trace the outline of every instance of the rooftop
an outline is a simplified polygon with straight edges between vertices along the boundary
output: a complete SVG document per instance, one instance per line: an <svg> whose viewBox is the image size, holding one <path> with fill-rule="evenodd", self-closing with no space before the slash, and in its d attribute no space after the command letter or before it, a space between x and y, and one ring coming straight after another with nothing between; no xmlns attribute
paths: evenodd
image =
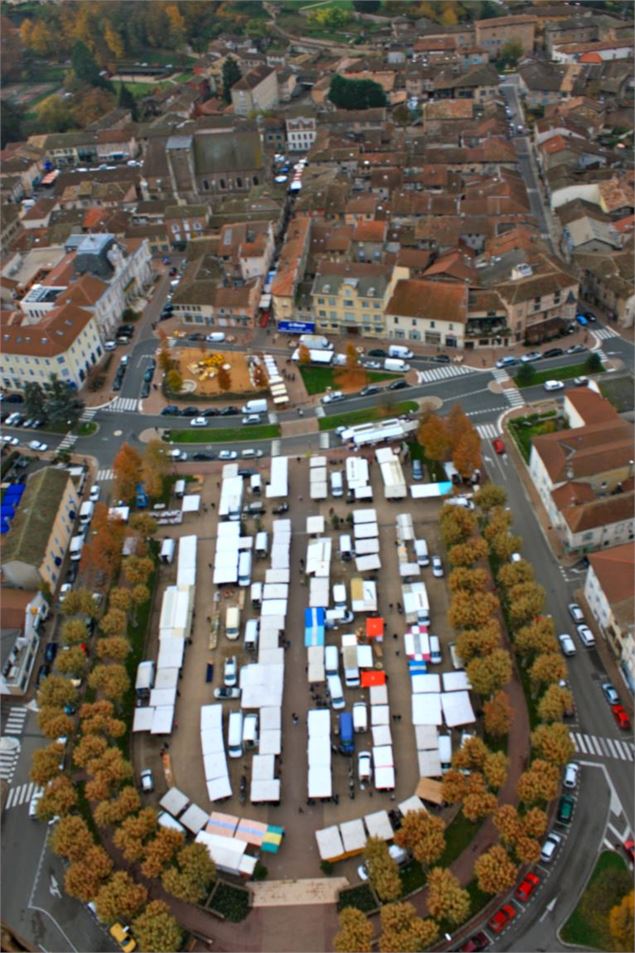
<svg viewBox="0 0 635 953"><path fill-rule="evenodd" d="M635 542L630 542L625 544L598 552L589 554L590 564L598 579L606 596L613 607L635 597Z"/></svg>
<svg viewBox="0 0 635 953"><path fill-rule="evenodd" d="M2 550L2 562L20 561L32 566L39 567L46 555L52 525L70 481L67 471L46 466L30 477L19 508L4 539Z"/></svg>

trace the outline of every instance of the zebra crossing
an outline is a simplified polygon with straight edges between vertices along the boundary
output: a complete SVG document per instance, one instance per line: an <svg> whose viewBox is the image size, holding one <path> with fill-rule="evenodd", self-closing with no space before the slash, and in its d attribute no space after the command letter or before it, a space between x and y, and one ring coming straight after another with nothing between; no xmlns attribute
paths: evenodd
<svg viewBox="0 0 635 953"><path fill-rule="evenodd" d="M631 742L627 742L616 739L604 738L577 732L570 732L577 752L581 754L588 754L606 758L618 759L631 762L635 760L635 747Z"/></svg>
<svg viewBox="0 0 635 953"><path fill-rule="evenodd" d="M88 407L84 409L79 421L85 422L89 422L95 417L99 410L99 407Z"/></svg>
<svg viewBox="0 0 635 953"><path fill-rule="evenodd" d="M78 436L73 434L69 433L62 439L58 445L57 450L61 451L70 449L77 442Z"/></svg>
<svg viewBox="0 0 635 953"><path fill-rule="evenodd" d="M96 478L98 482L106 482L112 480L114 477L114 473L112 468L104 468L99 470L98 470Z"/></svg>
<svg viewBox="0 0 635 953"><path fill-rule="evenodd" d="M16 742L15 747L10 749L0 748L0 778L10 783L13 777L20 754L21 749L20 744Z"/></svg>
<svg viewBox="0 0 635 953"><path fill-rule="evenodd" d="M5 808L6 810L29 803L32 797L37 793L41 793L43 789L33 782L27 782L10 789Z"/></svg>
<svg viewBox="0 0 635 953"><path fill-rule="evenodd" d="M601 340L604 340L616 337L620 337L619 332L615 331L612 327L600 327L592 331L594 336Z"/></svg>
<svg viewBox="0 0 635 953"><path fill-rule="evenodd" d="M487 424L476 425L476 429L482 440L492 440L501 435L500 431L496 424L491 423Z"/></svg>
<svg viewBox="0 0 635 953"><path fill-rule="evenodd" d="M4 734L16 737L22 734L28 712L27 708L23 706L17 707L14 706L10 708L6 722L4 726Z"/></svg>
<svg viewBox="0 0 635 953"><path fill-rule="evenodd" d="M126 412L133 412L137 411L139 404L139 399L135 398L125 398L121 397L115 399L112 403L107 406L105 410L112 413L125 411Z"/></svg>
<svg viewBox="0 0 635 953"><path fill-rule="evenodd" d="M513 409L525 405L525 399L515 385L509 387L505 386L507 382L512 382L505 368L494 368L492 371L493 378L501 385L501 392Z"/></svg>
<svg viewBox="0 0 635 953"><path fill-rule="evenodd" d="M446 379L462 375L476 373L472 368L461 365L450 364L424 371L417 371L418 384Z"/></svg>

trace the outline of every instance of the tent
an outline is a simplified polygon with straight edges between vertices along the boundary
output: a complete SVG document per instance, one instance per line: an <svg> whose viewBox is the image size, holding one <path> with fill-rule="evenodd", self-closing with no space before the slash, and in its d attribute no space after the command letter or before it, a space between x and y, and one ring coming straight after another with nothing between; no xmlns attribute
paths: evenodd
<svg viewBox="0 0 635 953"><path fill-rule="evenodd" d="M345 849L343 844L339 827L335 825L321 830L316 830L315 834L319 853L321 860L336 861L342 859L345 855Z"/></svg>
<svg viewBox="0 0 635 953"><path fill-rule="evenodd" d="M440 696L446 723L449 727L454 727L467 724L473 724L476 719L470 700L469 693L466 691L445 692Z"/></svg>
<svg viewBox="0 0 635 953"><path fill-rule="evenodd" d="M412 706L412 723L415 725L442 725L441 702L441 696L436 693L425 693L423 694L413 695L411 700Z"/></svg>
<svg viewBox="0 0 635 953"><path fill-rule="evenodd" d="M388 704L388 694L386 682L386 677L384 672L366 673L362 673L362 687L364 687L364 677L370 678L372 674L382 676L381 680L370 682L370 700L371 706Z"/></svg>
<svg viewBox="0 0 635 953"><path fill-rule="evenodd" d="M443 681L443 688L444 692L461 691L470 689L471 685L465 671L455 671L453 672L443 673L442 677Z"/></svg>
<svg viewBox="0 0 635 953"><path fill-rule="evenodd" d="M372 737L374 746L392 745L392 739L390 725L377 725L372 727Z"/></svg>
<svg viewBox="0 0 635 953"><path fill-rule="evenodd" d="M388 705L371 705L371 723L373 726L378 725L388 725L390 718L390 711Z"/></svg>
<svg viewBox="0 0 635 953"><path fill-rule="evenodd" d="M349 821L343 822L339 825L340 832L345 851L348 856L352 856L360 853L364 850L367 839L362 819L358 818Z"/></svg>
<svg viewBox="0 0 635 953"><path fill-rule="evenodd" d="M382 638L384 634L384 621L382 617L366 617L366 634L367 638Z"/></svg>
<svg viewBox="0 0 635 953"><path fill-rule="evenodd" d="M371 704L373 704L373 689L377 687L383 687L386 683L386 674L384 671L370 670L364 670L361 674L361 688L371 688Z"/></svg>
<svg viewBox="0 0 635 953"><path fill-rule="evenodd" d="M190 802L190 799L176 787L172 787L166 793L159 802L159 806L173 816L177 817L183 812Z"/></svg>
<svg viewBox="0 0 635 953"><path fill-rule="evenodd" d="M387 841L392 840L394 833L387 811L381 810L364 816L364 820L369 836L376 836Z"/></svg>
<svg viewBox="0 0 635 953"><path fill-rule="evenodd" d="M439 805L443 804L442 789L442 783L425 778L421 778L416 788L415 793L423 802L427 801Z"/></svg>

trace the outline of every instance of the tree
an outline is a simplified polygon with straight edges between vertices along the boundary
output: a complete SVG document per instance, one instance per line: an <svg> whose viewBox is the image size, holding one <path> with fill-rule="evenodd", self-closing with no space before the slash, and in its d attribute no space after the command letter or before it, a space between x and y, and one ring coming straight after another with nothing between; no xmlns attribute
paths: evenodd
<svg viewBox="0 0 635 953"><path fill-rule="evenodd" d="M438 920L446 920L455 925L463 922L468 918L471 906L469 893L461 887L458 879L449 869L441 867L434 867L428 874L426 903L429 913Z"/></svg>
<svg viewBox="0 0 635 953"><path fill-rule="evenodd" d="M298 350L298 362L301 366L305 366L309 365L311 361L310 350L304 343L300 343Z"/></svg>
<svg viewBox="0 0 635 953"><path fill-rule="evenodd" d="M533 365L528 363L524 363L518 368L514 376L514 381L518 387L522 387L529 386L533 384L537 375L537 371Z"/></svg>
<svg viewBox="0 0 635 953"><path fill-rule="evenodd" d="M3 101L2 109L0 112L0 148L4 149L9 142L14 142L21 141L22 137L21 123L22 119L22 112L8 99Z"/></svg>
<svg viewBox="0 0 635 953"><path fill-rule="evenodd" d="M499 691L493 697L486 701L483 707L484 717L484 727L486 734L496 738L504 737L509 731L513 714L513 710L507 694L503 691Z"/></svg>
<svg viewBox="0 0 635 953"><path fill-rule="evenodd" d="M131 815L125 818L114 833L113 840L116 847L121 850L127 861L134 862L141 859L144 854L144 841L157 830L156 812L151 808L145 808L135 815Z"/></svg>
<svg viewBox="0 0 635 953"><path fill-rule="evenodd" d="M513 846L513 850L516 857L521 864L528 864L532 865L538 862L541 850L540 843L534 838L521 834L515 842Z"/></svg>
<svg viewBox="0 0 635 953"><path fill-rule="evenodd" d="M26 414L30 417L41 418L45 417L45 394L40 384L36 382L27 382L24 389L24 405Z"/></svg>
<svg viewBox="0 0 635 953"><path fill-rule="evenodd" d="M74 721L70 716L64 713L63 709L56 706L47 706L40 709L38 715L38 724L42 732L47 738L54 739L61 736L67 736L72 733L74 726Z"/></svg>
<svg viewBox="0 0 635 953"><path fill-rule="evenodd" d="M534 661L529 670L530 682L534 691L538 690L543 686L555 683L566 678L567 672L566 664L564 660L560 655L553 653L544 653L537 656Z"/></svg>
<svg viewBox="0 0 635 953"><path fill-rule="evenodd" d="M111 746L104 751L99 757L87 762L86 767L88 773L93 775L100 774L106 777L111 785L118 785L131 778L133 773L131 764L123 756L121 749L117 747Z"/></svg>
<svg viewBox="0 0 635 953"><path fill-rule="evenodd" d="M524 773L520 776L517 787L517 793L521 802L525 804L531 804L545 803L553 799L559 790L560 776L559 768L554 764L541 759L536 759Z"/></svg>
<svg viewBox="0 0 635 953"><path fill-rule="evenodd" d="M507 495L504 488L493 483L489 483L481 485L474 498L475 504L486 514L496 507L501 507L505 505L507 499Z"/></svg>
<svg viewBox="0 0 635 953"><path fill-rule="evenodd" d="M69 591L66 595L62 603L61 610L63 615L68 616L81 614L93 618L97 616L98 612L98 606L90 590L84 587L78 589Z"/></svg>
<svg viewBox="0 0 635 953"><path fill-rule="evenodd" d="M110 577L117 575L121 561L121 554L126 528L122 520L117 518L111 518L108 513L108 508L102 503L96 503L91 528L92 532L88 542L84 545L80 567L83 573L98 572Z"/></svg>
<svg viewBox="0 0 635 953"><path fill-rule="evenodd" d="M77 691L69 680L57 675L53 674L47 677L42 683L37 693L37 702L40 707L55 707L62 708L66 705L71 705L77 700Z"/></svg>
<svg viewBox="0 0 635 953"><path fill-rule="evenodd" d="M449 574L448 583L451 592L466 591L473 594L482 592L488 587L489 581L488 573L483 569L478 568L474 569L460 567L455 569Z"/></svg>
<svg viewBox="0 0 635 953"><path fill-rule="evenodd" d="M222 365L218 368L217 377L218 388L225 393L231 390L232 382L230 370L226 366Z"/></svg>
<svg viewBox="0 0 635 953"><path fill-rule="evenodd" d="M481 537L472 537L466 541L452 546L448 553L448 559L451 565L457 567L463 566L469 568L486 557L487 553L487 544Z"/></svg>
<svg viewBox="0 0 635 953"><path fill-rule="evenodd" d="M192 843L180 850L177 856L177 865L169 868L163 873L162 884L167 891L177 898L189 903L197 903L205 897L212 883L216 877L216 867L206 848L203 844Z"/></svg>
<svg viewBox="0 0 635 953"><path fill-rule="evenodd" d="M62 774L48 783L40 800L37 807L37 815L39 820L47 820L57 816L61 817L70 814L77 804L77 793L71 780L66 774Z"/></svg>
<svg viewBox="0 0 635 953"><path fill-rule="evenodd" d="M452 450L456 447L464 435L470 433L476 433L475 429L460 404L454 404L451 408L445 420L449 439Z"/></svg>
<svg viewBox="0 0 635 953"><path fill-rule="evenodd" d="M77 645L88 640L88 630L86 625L81 619L75 618L64 623L60 632L62 642L67 645Z"/></svg>
<svg viewBox="0 0 635 953"><path fill-rule="evenodd" d="M111 610L115 609L126 614L130 610L131 602L130 592L128 589L121 587L115 587L110 591L109 600L109 609Z"/></svg>
<svg viewBox="0 0 635 953"><path fill-rule="evenodd" d="M514 586L507 594L508 610L512 623L515 627L526 624L531 620L536 618L544 608L545 592L543 587L533 582L527 582Z"/></svg>
<svg viewBox="0 0 635 953"><path fill-rule="evenodd" d="M512 522L512 515L510 510L502 507L494 507L489 514L488 520L483 532L484 538L489 542L499 534L509 530Z"/></svg>
<svg viewBox="0 0 635 953"><path fill-rule="evenodd" d="M175 361L171 354L167 344L167 340L163 340L158 355L158 364L161 371L166 375L172 370L175 369Z"/></svg>
<svg viewBox="0 0 635 953"><path fill-rule="evenodd" d="M62 744L54 743L46 747L37 749L33 752L30 773L31 780L42 787L60 774L60 763L62 762L64 754L64 748Z"/></svg>
<svg viewBox="0 0 635 953"><path fill-rule="evenodd" d="M555 629L552 617L542 616L516 631L514 639L514 645L517 653L527 662L541 654L554 653L557 649L557 642L555 636Z"/></svg>
<svg viewBox="0 0 635 953"><path fill-rule="evenodd" d="M364 852L364 857L366 864L370 883L380 899L384 901L395 900L400 895L402 887L396 862L390 857L387 844L382 838L371 836L367 840Z"/></svg>
<svg viewBox="0 0 635 953"><path fill-rule="evenodd" d="M84 409L84 403L78 396L76 391L65 381L52 374L49 379L43 386L45 397L45 416L51 424L65 424L71 427L79 419Z"/></svg>
<svg viewBox="0 0 635 953"><path fill-rule="evenodd" d="M434 920L430 919L425 920L417 916L414 906L407 902L386 904L380 911L380 918L382 930L379 940L379 950L383 953L413 953L426 948L436 941L438 934L438 929Z"/></svg>
<svg viewBox="0 0 635 953"><path fill-rule="evenodd" d="M448 612L448 618L452 626L457 629L474 628L485 625L498 610L498 600L494 594L486 592L480 594L478 600L474 599L468 592L457 592L452 598Z"/></svg>
<svg viewBox="0 0 635 953"><path fill-rule="evenodd" d="M84 856L73 863L67 868L64 884L65 892L84 903L93 901L104 882L112 873L112 862L104 848L95 845L88 850Z"/></svg>
<svg viewBox="0 0 635 953"><path fill-rule="evenodd" d="M71 65L76 78L80 81L92 86L99 87L106 89L112 89L112 84L101 75L99 67L90 50L84 42L80 41L75 43L71 52Z"/></svg>
<svg viewBox="0 0 635 953"><path fill-rule="evenodd" d="M515 67L523 54L523 48L520 41L512 39L506 42L501 48L499 56L499 61L501 65ZM532 364L524 364L520 367L532 367Z"/></svg>
<svg viewBox="0 0 635 953"><path fill-rule="evenodd" d="M362 14L371 14L376 13L382 8L381 0L353 0L352 6L355 11Z"/></svg>
<svg viewBox="0 0 635 953"><path fill-rule="evenodd" d="M635 893L632 889L620 902L611 908L608 921L610 934L614 942L614 949L628 951L634 948L633 928L635 905Z"/></svg>
<svg viewBox="0 0 635 953"><path fill-rule="evenodd" d="M484 742L479 737L475 736L467 739L455 753L452 762L453 768L466 769L481 769L488 755L488 749Z"/></svg>
<svg viewBox="0 0 635 953"><path fill-rule="evenodd" d="M120 81L117 97L117 105L122 109L128 110L131 114L131 118L134 122L138 120L138 112L136 99L127 87L123 81Z"/></svg>
<svg viewBox="0 0 635 953"><path fill-rule="evenodd" d="M510 804L502 804L495 810L492 820L504 844L511 845L521 836L522 830L521 820L515 807Z"/></svg>
<svg viewBox="0 0 635 953"><path fill-rule="evenodd" d="M95 702L82 704L79 712L82 731L84 735L93 734L105 735L111 738L121 737L125 732L125 724L120 720L114 717L114 708L113 703L105 699L101 699Z"/></svg>
<svg viewBox="0 0 635 953"><path fill-rule="evenodd" d="M463 800L463 813L467 820L474 822L487 816L492 814L495 810L497 805L497 799L495 795L484 790L466 794Z"/></svg>
<svg viewBox="0 0 635 953"><path fill-rule="evenodd" d="M527 836L534 837L541 837L546 832L548 821L547 813L540 808L534 807L526 811L522 817L522 825L523 831Z"/></svg>
<svg viewBox="0 0 635 953"><path fill-rule="evenodd" d="M89 673L88 682L90 688L101 693L108 699L120 701L130 686L130 681L125 666L115 663L108 665L100 664L95 666L93 670Z"/></svg>
<svg viewBox="0 0 635 953"><path fill-rule="evenodd" d="M183 845L183 837L181 832L162 827L154 838L144 845L144 859L140 869L144 876L150 878L158 877L162 871L173 858L176 853Z"/></svg>
<svg viewBox="0 0 635 953"><path fill-rule="evenodd" d="M431 815L425 810L418 811L408 811L404 817L401 828L395 833L395 843L409 850L414 858L423 865L429 866L439 859L445 850L445 823L442 818Z"/></svg>
<svg viewBox="0 0 635 953"><path fill-rule="evenodd" d="M115 107L116 97L105 89L94 88L83 91L79 100L73 107L73 115L78 125L83 127L95 121Z"/></svg>
<svg viewBox="0 0 635 953"><path fill-rule="evenodd" d="M534 579L534 574L533 567L525 560L521 560L516 562L503 565L500 569L497 576L497 581L507 591L518 585L526 583L533 583Z"/></svg>
<svg viewBox="0 0 635 953"><path fill-rule="evenodd" d="M465 797L467 788L466 777L461 771L454 769L450 769L443 775L442 784L442 794L443 802L448 804L461 803Z"/></svg>
<svg viewBox="0 0 635 953"><path fill-rule="evenodd" d="M154 537L158 528L157 520L148 513L142 512L137 512L131 516L129 523L130 528L140 535L146 541Z"/></svg>
<svg viewBox="0 0 635 953"><path fill-rule="evenodd" d="M43 131L52 133L59 132L65 132L77 126L71 104L54 93L35 106L34 110L36 114L38 127Z"/></svg>
<svg viewBox="0 0 635 953"><path fill-rule="evenodd" d="M154 562L148 557L128 556L124 562L123 571L124 576L131 585L144 584L147 582L154 569Z"/></svg>
<svg viewBox="0 0 635 953"><path fill-rule="evenodd" d="M108 746L107 740L99 735L84 735L76 745L73 750L73 763L79 767L84 767L91 761L101 756L106 750Z"/></svg>
<svg viewBox="0 0 635 953"><path fill-rule="evenodd" d="M339 914L339 929L333 940L333 948L336 953L372 953L373 926L362 911L353 907L345 907Z"/></svg>
<svg viewBox="0 0 635 953"><path fill-rule="evenodd" d="M482 768L485 778L489 787L495 791L499 790L504 784L507 778L509 760L506 754L501 751L488 753Z"/></svg>
<svg viewBox="0 0 635 953"><path fill-rule="evenodd" d="M55 825L49 843L53 852L71 861L80 861L94 844L93 837L85 821L78 815L71 815L63 818Z"/></svg>
<svg viewBox="0 0 635 953"><path fill-rule="evenodd" d="M446 505L442 508L440 518L441 534L446 547L453 547L457 544L465 543L469 539L474 536L477 526L476 516L468 509L458 506Z"/></svg>
<svg viewBox="0 0 635 953"><path fill-rule="evenodd" d="M145 585L139 583L132 588L131 593L133 604L137 607L147 602L150 597L150 589Z"/></svg>
<svg viewBox="0 0 635 953"><path fill-rule="evenodd" d="M108 924L120 919L128 920L132 918L146 902L147 892L145 887L135 882L129 874L123 871L116 871L107 883L100 888L95 900L99 919Z"/></svg>
<svg viewBox="0 0 635 953"><path fill-rule="evenodd" d="M102 618L99 624L101 631L108 635L121 635L125 632L127 624L127 618L126 611L120 608L110 607L108 611Z"/></svg>
<svg viewBox="0 0 635 953"><path fill-rule="evenodd" d="M463 434L453 449L452 456L452 462L462 477L467 478L471 476L475 470L481 466L480 439L476 431L471 431Z"/></svg>
<svg viewBox="0 0 635 953"><path fill-rule="evenodd" d="M445 421L434 413L430 412L423 416L422 420L417 432L417 439L423 448L427 458L434 461L442 461L447 460L451 447L450 439Z"/></svg>
<svg viewBox="0 0 635 953"><path fill-rule="evenodd" d="M488 697L492 695L510 681L512 673L512 663L510 655L506 650L499 648L486 657L473 659L465 668L473 690L482 695Z"/></svg>
<svg viewBox="0 0 635 953"><path fill-rule="evenodd" d="M87 659L84 650L79 646L68 647L68 648L57 655L55 666L57 671L75 678L82 678L86 670L87 664Z"/></svg>
<svg viewBox="0 0 635 953"><path fill-rule="evenodd" d="M99 659L116 662L124 662L131 649L130 643L124 637L116 636L99 639L96 646L96 654Z"/></svg>
<svg viewBox="0 0 635 953"><path fill-rule="evenodd" d="M95 822L100 826L108 826L116 824L120 824L123 819L139 810L141 803L140 795L136 788L130 785L124 787L114 799L100 802L96 807L94 813Z"/></svg>
<svg viewBox="0 0 635 953"><path fill-rule="evenodd" d="M239 66L235 59L228 55L223 64L222 71L222 79L223 99L228 105L231 101L231 87L241 78L242 74Z"/></svg>
<svg viewBox="0 0 635 953"><path fill-rule="evenodd" d="M508 560L513 553L518 551L521 547L522 541L519 536L506 532L501 532L494 536L490 543L490 547L491 551L496 557L500 561Z"/></svg>
<svg viewBox="0 0 635 953"><path fill-rule="evenodd" d="M476 629L467 629L461 632L457 639L457 651L464 664L469 663L475 657L486 657L500 646L501 640L500 627L496 619L492 618L483 627Z"/></svg>
<svg viewBox="0 0 635 953"><path fill-rule="evenodd" d="M595 373L599 372L603 369L602 360L598 352L591 352L585 363L585 370L589 373Z"/></svg>
<svg viewBox="0 0 635 953"><path fill-rule="evenodd" d="M509 889L513 886L516 880L518 868L513 862L502 845L496 844L488 851L482 854L475 862L474 869L479 889L488 894L497 894Z"/></svg>
<svg viewBox="0 0 635 953"><path fill-rule="evenodd" d="M360 363L359 354L356 347L353 343L346 344L346 362L344 367L336 370L335 379L338 386L345 390L352 390L359 389L367 383L368 379L368 373Z"/></svg>
<svg viewBox="0 0 635 953"><path fill-rule="evenodd" d="M163 490L163 477L168 473L169 463L165 445L159 440L153 439L147 443L142 455L141 477L149 496L156 498L160 496Z"/></svg>
<svg viewBox="0 0 635 953"><path fill-rule="evenodd" d="M570 760L574 753L575 749L568 727L561 723L539 725L531 734L532 746L547 761L559 765L564 765Z"/></svg>
<svg viewBox="0 0 635 953"><path fill-rule="evenodd" d="M130 502L134 500L136 486L139 481L141 471L142 461L140 454L128 444L124 443L119 450L113 461L113 470L116 486L117 496L126 502Z"/></svg>
<svg viewBox="0 0 635 953"><path fill-rule="evenodd" d="M371 80L364 79L360 80L349 80L336 73L332 77L329 89L328 98L336 107L343 109L366 109L376 107L382 107L387 105L386 95L381 85Z"/></svg>
<svg viewBox="0 0 635 953"><path fill-rule="evenodd" d="M154 900L147 905L142 913L133 920L133 933L138 942L141 949L157 951L155 953L170 953L181 949L183 941L183 933L176 919L171 913L167 904L160 900Z"/></svg>
<svg viewBox="0 0 635 953"><path fill-rule="evenodd" d="M568 688L555 684L551 684L548 688L538 703L538 714L541 721L548 722L556 722L560 721L569 713L574 712L574 701L572 692Z"/></svg>

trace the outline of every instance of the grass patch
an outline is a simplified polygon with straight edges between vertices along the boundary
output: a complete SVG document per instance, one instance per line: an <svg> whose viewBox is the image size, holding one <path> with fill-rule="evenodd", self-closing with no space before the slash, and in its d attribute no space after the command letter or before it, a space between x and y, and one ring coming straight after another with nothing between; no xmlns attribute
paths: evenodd
<svg viewBox="0 0 635 953"><path fill-rule="evenodd" d="M422 888L425 883L425 875L421 864L414 860L411 861L399 869L399 874L402 884L402 896L406 896Z"/></svg>
<svg viewBox="0 0 635 953"><path fill-rule="evenodd" d="M631 889L631 877L625 861L619 854L611 851L604 851L598 859L584 892L571 916L560 932L561 940L578 948L592 947L602 950L613 949L613 943L608 927L608 913Z"/></svg>
<svg viewBox="0 0 635 953"><path fill-rule="evenodd" d="M230 884L224 881L218 881L209 903L204 907L211 912L215 913L232 922L239 922L246 918L250 911L249 894L246 889Z"/></svg>
<svg viewBox="0 0 635 953"><path fill-rule="evenodd" d="M447 482L447 476L441 462L429 460L426 456L422 446L416 440L408 441L408 448L411 461L416 459L420 460L427 471L430 482Z"/></svg>
<svg viewBox="0 0 635 953"><path fill-rule="evenodd" d="M149 555L154 559L155 567L147 582L147 586L150 593L147 602L132 610L128 624L127 633L132 648L125 661L126 670L130 681L130 685L121 703L122 720L126 723L126 733L116 741L124 753L128 753L131 729L135 708L135 681L137 668L144 655L145 641L150 617L154 591L157 584L159 544L153 540L149 543Z"/></svg>
<svg viewBox="0 0 635 953"><path fill-rule="evenodd" d="M86 797L85 792L85 786L86 782L81 780L74 780L74 785L77 796L77 808L80 815L83 819L93 835L97 844L102 844L101 832L94 819L89 802Z"/></svg>
<svg viewBox="0 0 635 953"><path fill-rule="evenodd" d="M276 438L280 436L280 426L276 424L265 424L239 428L217 429L201 429L166 431L163 438L172 443L205 443L242 442Z"/></svg>
<svg viewBox="0 0 635 953"><path fill-rule="evenodd" d="M479 889L476 880L472 880L467 886L466 888L470 896L471 905L470 912L470 917L472 917L486 906L492 899L491 895L486 893Z"/></svg>
<svg viewBox="0 0 635 953"><path fill-rule="evenodd" d="M353 907L364 912L370 912L376 910L378 905L374 895L369 885L365 883L341 891L338 898L337 906L337 910L340 911L347 907Z"/></svg>
<svg viewBox="0 0 635 953"><path fill-rule="evenodd" d="M93 421L81 421L73 427L71 432L75 435L82 437L89 436L95 433L98 429L98 424Z"/></svg>
<svg viewBox="0 0 635 953"><path fill-rule="evenodd" d="M517 383L519 389L536 386L550 380L568 380L580 376L586 376L589 372L585 361L584 363L554 368L542 371L537 371L530 381L526 383ZM605 369L602 364L598 369L591 373L602 373ZM516 381L516 376L513 380Z"/></svg>
<svg viewBox="0 0 635 953"><path fill-rule="evenodd" d="M332 430L339 426L348 426L377 421L383 418L403 415L418 410L418 404L414 401L404 401L388 407L380 406L335 414L319 418L318 422L320 431Z"/></svg>
<svg viewBox="0 0 635 953"><path fill-rule="evenodd" d="M337 383L336 378L338 369L330 367L326 367L300 366L299 370L306 388L308 394L313 395L325 392L328 388L337 389ZM378 371L368 371L368 383L374 383L395 379L399 376L391 373Z"/></svg>
<svg viewBox="0 0 635 953"><path fill-rule="evenodd" d="M471 822L467 820L461 810L446 829L445 833L446 841L446 846L443 854L439 860L438 865L444 867L449 867L469 845L473 840L477 833L480 825Z"/></svg>
<svg viewBox="0 0 635 953"><path fill-rule="evenodd" d="M508 421L507 427L525 460L529 461L533 439L537 436L554 432L563 429L567 429L563 422L558 420L556 411L550 411L543 414L533 414L526 417L514 418Z"/></svg>
<svg viewBox="0 0 635 953"><path fill-rule="evenodd" d="M136 98L142 98L162 89L174 85L165 80L154 83L139 81L125 81L124 85L131 94ZM118 94L122 84L121 81L117 81L113 84Z"/></svg>
<svg viewBox="0 0 635 953"><path fill-rule="evenodd" d="M608 399L619 413L623 413L633 411L635 407L634 380L631 374L624 376L613 375L605 377L599 385L601 394Z"/></svg>

